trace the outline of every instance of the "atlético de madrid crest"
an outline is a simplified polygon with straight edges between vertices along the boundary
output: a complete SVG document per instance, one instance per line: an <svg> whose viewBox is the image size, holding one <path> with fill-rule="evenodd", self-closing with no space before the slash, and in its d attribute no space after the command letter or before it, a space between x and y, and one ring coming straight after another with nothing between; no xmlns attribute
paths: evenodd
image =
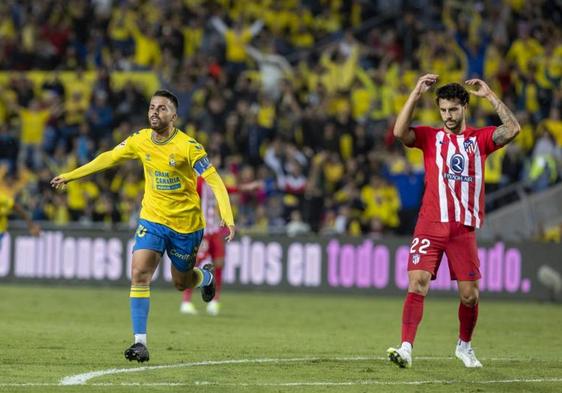
<svg viewBox="0 0 562 393"><path fill-rule="evenodd" d="M472 139L468 139L464 141L463 145L466 152L470 154L474 154L475 152L475 144L473 140Z"/></svg>

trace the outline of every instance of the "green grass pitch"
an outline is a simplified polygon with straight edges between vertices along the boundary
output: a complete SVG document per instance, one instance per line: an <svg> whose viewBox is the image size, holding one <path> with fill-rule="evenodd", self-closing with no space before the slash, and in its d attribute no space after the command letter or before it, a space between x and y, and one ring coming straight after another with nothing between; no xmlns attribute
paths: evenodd
<svg viewBox="0 0 562 393"><path fill-rule="evenodd" d="M562 392L562 311L559 305L481 300L480 317L473 343L477 354L484 365L483 370L465 369L459 361L452 357L458 329L456 299L440 299L429 296L425 304L424 320L418 332L412 369L399 369L384 360L386 348L399 343L402 298L252 293L224 293L220 317L208 317L199 298L195 299L201 315L193 317L179 314L180 293L169 289L153 288L149 326L149 345L151 361L142 365L125 361L122 351L131 344L128 299L128 288L73 288L38 286L20 286L3 284L0 291L0 391L19 392L301 392ZM79 374L112 369L135 369L147 367L141 371L117 373L113 370L89 379L83 385L58 386L63 378Z"/></svg>

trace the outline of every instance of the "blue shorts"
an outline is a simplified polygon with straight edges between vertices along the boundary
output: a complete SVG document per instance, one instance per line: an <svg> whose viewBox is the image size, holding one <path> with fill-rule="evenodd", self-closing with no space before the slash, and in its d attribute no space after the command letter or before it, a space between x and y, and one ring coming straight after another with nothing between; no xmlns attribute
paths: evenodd
<svg viewBox="0 0 562 393"><path fill-rule="evenodd" d="M186 234L179 233L164 225L155 223L140 218L138 227L135 234L135 243L133 250L147 249L159 252L162 255L166 251L174 267L181 272L185 272L192 269L195 265L197 252L202 239L204 230L201 229L192 233Z"/></svg>

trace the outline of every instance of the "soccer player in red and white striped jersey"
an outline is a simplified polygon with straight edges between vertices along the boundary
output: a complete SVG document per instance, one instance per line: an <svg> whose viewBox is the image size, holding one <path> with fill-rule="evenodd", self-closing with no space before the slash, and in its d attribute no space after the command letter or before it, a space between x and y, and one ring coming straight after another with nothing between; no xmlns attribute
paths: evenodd
<svg viewBox="0 0 562 393"><path fill-rule="evenodd" d="M197 189L201 202L201 208L206 224L204 232L204 236L198 251L197 258L197 263L200 264L212 263L214 267L215 289L215 295L212 301L207 304L207 310L208 314L215 316L219 314L219 304L222 285L222 270L224 265L225 247L224 231L221 227L221 219L218 210L217 202L211 189L201 178L198 178ZM197 314L197 311L191 302L192 293L192 289L186 289L183 294L180 312L187 314Z"/></svg>
<svg viewBox="0 0 562 393"><path fill-rule="evenodd" d="M407 146L421 149L424 155L425 175L425 189L410 251L408 266L409 285L402 316L402 345L398 348L389 348L387 352L390 360L401 367L410 367L412 363L412 349L417 328L422 319L424 299L428 292L430 282L435 277L444 252L447 257L452 280L457 280L460 300L458 315L460 324L459 335L455 354L468 367L482 367L471 348L471 337L477 321L479 293L478 284L480 276L475 230L482 225L484 217L484 163L487 156L508 143L519 133L520 127L514 115L482 80L472 79L465 82L469 90L457 83L448 84L437 89L436 101L444 125L439 128L420 126L411 128L410 124L417 101L437 82L438 75L426 74L420 78L397 119L393 134ZM502 123L499 127L474 128L467 125L466 115L470 94L488 99L494 107Z"/></svg>

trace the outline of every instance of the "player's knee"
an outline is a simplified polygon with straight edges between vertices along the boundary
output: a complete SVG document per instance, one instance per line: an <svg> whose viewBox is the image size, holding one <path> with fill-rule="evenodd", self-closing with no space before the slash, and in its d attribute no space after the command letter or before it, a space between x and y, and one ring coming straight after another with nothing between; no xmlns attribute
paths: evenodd
<svg viewBox="0 0 562 393"><path fill-rule="evenodd" d="M462 304L466 306L471 307L475 306L478 302L479 300L479 296L477 290L473 292L465 293L461 294L460 299Z"/></svg>
<svg viewBox="0 0 562 393"><path fill-rule="evenodd" d="M431 273L421 270L408 271L408 281L409 283L408 288L409 292L414 292L423 295L427 294L429 289L429 285L431 278Z"/></svg>
<svg viewBox="0 0 562 393"><path fill-rule="evenodd" d="M424 296L427 294L429 287L429 281L431 280L424 278L426 277L414 277L416 278L411 278L409 282L409 289L408 287L409 292L413 292Z"/></svg>
<svg viewBox="0 0 562 393"><path fill-rule="evenodd" d="M131 280L132 284L137 285L149 285L151 280L151 276L152 276L151 272L140 269L133 268L131 272Z"/></svg>

